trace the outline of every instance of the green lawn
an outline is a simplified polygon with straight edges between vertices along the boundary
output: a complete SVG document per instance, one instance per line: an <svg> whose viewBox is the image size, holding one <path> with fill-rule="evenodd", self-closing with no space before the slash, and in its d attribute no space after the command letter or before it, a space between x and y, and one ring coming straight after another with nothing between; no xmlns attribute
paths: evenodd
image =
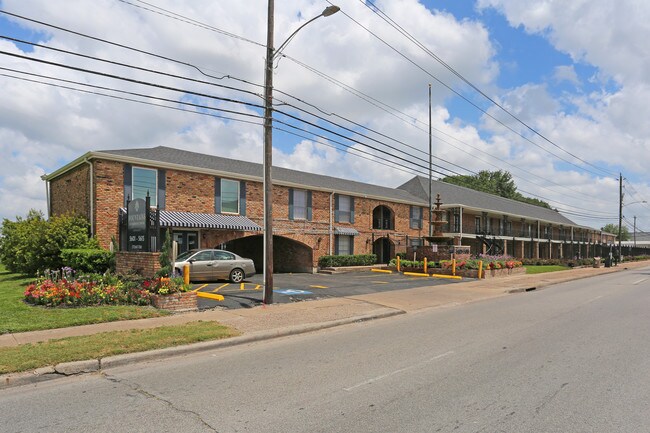
<svg viewBox="0 0 650 433"><path fill-rule="evenodd" d="M549 272L562 271L571 269L570 267L557 265L533 266L535 265L528 266L527 264L526 269L526 274L536 274Z"/></svg>
<svg viewBox="0 0 650 433"><path fill-rule="evenodd" d="M134 306L112 306L69 308L48 308L30 305L23 302L23 295L25 288L32 280L9 272L0 264L0 326L0 334L57 328L112 321L144 318L160 316L169 314L168 312L157 310L152 307Z"/></svg>
<svg viewBox="0 0 650 433"><path fill-rule="evenodd" d="M108 332L87 336L63 338L35 344L26 344L14 347L0 348L0 374L24 371L64 362L102 358L108 356L150 350L203 341L221 339L238 335L237 331L214 322L206 322L200 321L177 326L160 327L151 329Z"/></svg>

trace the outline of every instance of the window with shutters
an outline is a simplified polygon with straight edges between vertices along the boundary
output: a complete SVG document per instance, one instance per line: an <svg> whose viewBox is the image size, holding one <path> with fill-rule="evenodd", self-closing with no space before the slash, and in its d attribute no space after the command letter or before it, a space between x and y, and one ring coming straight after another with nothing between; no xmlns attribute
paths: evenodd
<svg viewBox="0 0 650 433"><path fill-rule="evenodd" d="M416 206L411 206L410 209L410 228L413 229L421 229L422 227L422 215L423 217L422 207Z"/></svg>
<svg viewBox="0 0 650 433"><path fill-rule="evenodd" d="M221 179L221 213L228 213L239 214L240 191L239 193L240 182L238 181L226 179Z"/></svg>
<svg viewBox="0 0 650 433"><path fill-rule="evenodd" d="M337 208L338 214L338 222L351 223L351 203L352 201L350 196L343 195L339 195L337 198L338 210Z"/></svg>
<svg viewBox="0 0 650 433"><path fill-rule="evenodd" d="M132 185L131 194L132 192L131 200L138 199L145 199L148 194L150 198L150 205L153 207L157 206L158 191L157 186L157 176L158 174L156 169L152 169L140 167L132 167Z"/></svg>
<svg viewBox="0 0 650 433"><path fill-rule="evenodd" d="M293 220L303 220L307 219L307 190L292 190L293 198Z"/></svg>

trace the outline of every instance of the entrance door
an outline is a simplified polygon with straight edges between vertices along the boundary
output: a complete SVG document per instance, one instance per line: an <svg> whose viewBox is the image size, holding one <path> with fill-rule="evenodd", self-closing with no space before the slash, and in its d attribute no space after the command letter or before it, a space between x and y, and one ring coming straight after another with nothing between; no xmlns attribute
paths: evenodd
<svg viewBox="0 0 650 433"><path fill-rule="evenodd" d="M393 256L393 245L389 238L385 237L376 240L373 245L373 252L377 257L377 263L388 264Z"/></svg>
<svg viewBox="0 0 650 433"><path fill-rule="evenodd" d="M184 231L180 232L173 232L173 241L177 242L178 248L178 255L189 250L196 249L198 248L198 232L187 232Z"/></svg>

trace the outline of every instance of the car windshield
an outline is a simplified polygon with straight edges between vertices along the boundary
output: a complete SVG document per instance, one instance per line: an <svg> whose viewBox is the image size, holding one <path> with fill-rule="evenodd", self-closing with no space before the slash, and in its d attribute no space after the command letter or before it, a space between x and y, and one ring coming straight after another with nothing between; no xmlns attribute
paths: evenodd
<svg viewBox="0 0 650 433"><path fill-rule="evenodd" d="M187 251L182 253L177 256L176 261L184 261L186 260L194 254L197 252L195 251Z"/></svg>

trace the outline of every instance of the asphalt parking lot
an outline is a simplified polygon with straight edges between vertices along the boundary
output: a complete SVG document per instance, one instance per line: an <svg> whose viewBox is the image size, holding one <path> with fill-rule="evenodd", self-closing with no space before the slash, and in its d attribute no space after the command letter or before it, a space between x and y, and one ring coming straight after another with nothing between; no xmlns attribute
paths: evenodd
<svg viewBox="0 0 650 433"><path fill-rule="evenodd" d="M295 274L274 274L274 303L286 303L333 297L341 297L388 291L400 290L428 285L453 284L461 280L416 277L395 273L390 274L367 271L331 275L299 273ZM220 307L229 309L242 308L249 308L262 303L263 291L263 275L257 275L241 283L236 284L225 281L210 283L193 284L193 288L199 295L198 303L200 309Z"/></svg>

